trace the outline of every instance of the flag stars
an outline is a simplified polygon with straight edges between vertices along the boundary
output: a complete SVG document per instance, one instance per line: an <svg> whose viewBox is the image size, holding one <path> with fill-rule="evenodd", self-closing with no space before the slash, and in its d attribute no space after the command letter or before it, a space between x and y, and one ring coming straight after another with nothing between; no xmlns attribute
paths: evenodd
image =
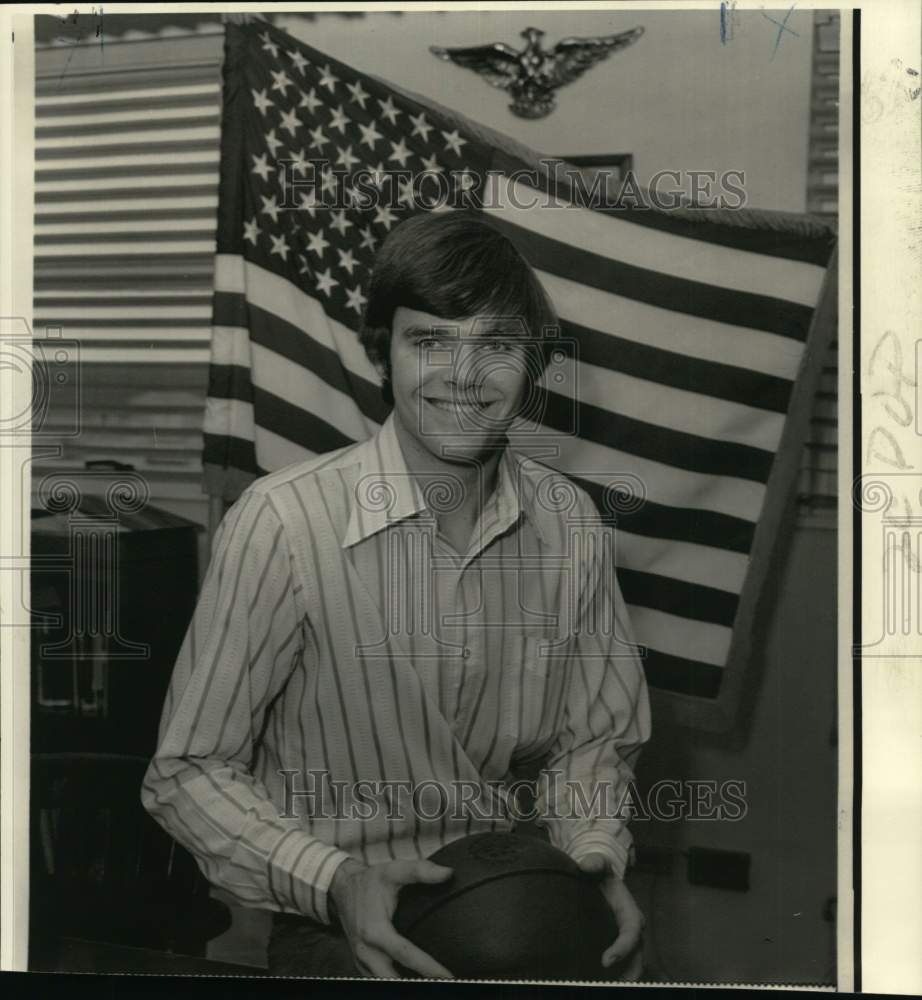
<svg viewBox="0 0 922 1000"><path fill-rule="evenodd" d="M372 233L370 226L360 228L361 238L361 248L364 249L374 250L377 242Z"/></svg>
<svg viewBox="0 0 922 1000"><path fill-rule="evenodd" d="M307 64L308 60L298 51L286 51L286 53L299 74L304 75L304 68Z"/></svg>
<svg viewBox="0 0 922 1000"><path fill-rule="evenodd" d="M396 119L401 112L397 109L393 103L392 99L389 95L386 100L377 99L377 102L381 109L382 116L386 117L392 125L396 125Z"/></svg>
<svg viewBox="0 0 922 1000"><path fill-rule="evenodd" d="M306 174L308 163L308 158L303 148L292 152L291 157L292 167L293 171L297 171L303 178Z"/></svg>
<svg viewBox="0 0 922 1000"><path fill-rule="evenodd" d="M342 165L347 172L352 170L353 166L359 162L359 158L352 153L352 146L350 145L343 149L337 146L338 156L336 162Z"/></svg>
<svg viewBox="0 0 922 1000"><path fill-rule="evenodd" d="M282 94L283 98L286 96L287 88L295 85L284 70L278 71L270 71L274 81L270 89L274 91L278 90Z"/></svg>
<svg viewBox="0 0 922 1000"><path fill-rule="evenodd" d="M298 109L307 109L309 113L313 115L318 107L322 105L322 101L317 97L315 88L311 88L307 93L301 92L301 98Z"/></svg>
<svg viewBox="0 0 922 1000"><path fill-rule="evenodd" d="M462 192L473 188L476 186L476 177L470 170L466 169L457 177L457 185Z"/></svg>
<svg viewBox="0 0 922 1000"><path fill-rule="evenodd" d="M330 246L329 242L325 239L323 229L319 229L316 233L308 233L307 239L308 243L307 250L314 253L319 257L322 258L326 248Z"/></svg>
<svg viewBox="0 0 922 1000"><path fill-rule="evenodd" d="M321 179L321 190L325 193L335 193L337 190L337 180L335 174L329 167L325 167L322 172Z"/></svg>
<svg viewBox="0 0 922 1000"><path fill-rule="evenodd" d="M396 220L396 217L388 206L379 206L376 211L374 223L382 225L389 231L391 227Z"/></svg>
<svg viewBox="0 0 922 1000"><path fill-rule="evenodd" d="M387 172L384 167L383 163L380 160L377 165L373 167L369 167L369 175L375 187L381 187L386 179Z"/></svg>
<svg viewBox="0 0 922 1000"><path fill-rule="evenodd" d="M278 222L278 214L280 209L274 196L270 198L261 195L260 197L263 203L263 207L260 211L261 214L266 214L271 217L273 222Z"/></svg>
<svg viewBox="0 0 922 1000"><path fill-rule="evenodd" d="M271 171L271 168L268 162L268 154L262 154L258 157L254 154L250 154L254 164L252 168L251 172L259 175L264 182L268 181L268 176Z"/></svg>
<svg viewBox="0 0 922 1000"><path fill-rule="evenodd" d="M412 136L421 136L424 142L428 142L428 134L435 127L429 124L423 113L418 116L409 115L409 119L413 124Z"/></svg>
<svg viewBox="0 0 922 1000"><path fill-rule="evenodd" d="M391 140L392 152L387 159L399 162L401 167L405 167L408 160L413 153L406 146L402 137L397 144Z"/></svg>
<svg viewBox="0 0 922 1000"><path fill-rule="evenodd" d="M332 277L331 270L328 266L325 271L316 273L316 288L329 298L333 288L339 285L338 281Z"/></svg>
<svg viewBox="0 0 922 1000"><path fill-rule="evenodd" d="M450 132L442 131L441 133L445 141L445 150L450 149L458 156L460 156L461 148L468 141L461 137L457 129Z"/></svg>
<svg viewBox="0 0 922 1000"><path fill-rule="evenodd" d="M327 64L321 69L321 76L319 81L319 85L327 89L331 94L335 92L336 85L340 79L334 75Z"/></svg>
<svg viewBox="0 0 922 1000"><path fill-rule="evenodd" d="M255 215L250 222L244 222L244 239L255 246L258 244L258 238L261 232L258 225L258 219Z"/></svg>
<svg viewBox="0 0 922 1000"><path fill-rule="evenodd" d="M318 207L322 207L316 196L316 192L312 191L309 194L301 191L300 196L301 201L300 208L308 213L313 220L316 216L316 211Z"/></svg>
<svg viewBox="0 0 922 1000"><path fill-rule="evenodd" d="M437 159L437 158L434 152L430 157L421 157L422 164L425 172L443 174L444 169Z"/></svg>
<svg viewBox="0 0 922 1000"><path fill-rule="evenodd" d="M287 256L291 249L287 244L284 235L277 237L270 234L270 238L272 245L270 252L271 255L277 255L281 257L283 262L287 262Z"/></svg>
<svg viewBox="0 0 922 1000"><path fill-rule="evenodd" d="M367 298L362 293L361 286L357 286L353 289L345 289L347 301L347 308L354 309L357 314L361 315L363 311L363 305L367 302Z"/></svg>
<svg viewBox="0 0 922 1000"><path fill-rule="evenodd" d="M332 213L331 228L335 229L339 232L341 236L345 236L347 230L354 224L346 218L345 210L339 210Z"/></svg>
<svg viewBox="0 0 922 1000"><path fill-rule="evenodd" d="M345 128L350 120L343 110L341 105L331 112L331 119L327 126L331 128L336 128L341 134L345 134Z"/></svg>
<svg viewBox="0 0 922 1000"><path fill-rule="evenodd" d="M376 130L374 121L367 126L359 123L358 127L361 134L361 143L367 145L373 152L377 141L383 138L382 134Z"/></svg>
<svg viewBox="0 0 922 1000"><path fill-rule="evenodd" d="M347 84L347 89L350 93L352 101L360 106L364 111L366 102L370 96L362 87L360 81L353 84Z"/></svg>
<svg viewBox="0 0 922 1000"><path fill-rule="evenodd" d="M278 54L279 48L277 44L273 42L268 32L266 32L258 37L263 41L262 49L265 51L270 52L273 58L278 58Z"/></svg>
<svg viewBox="0 0 922 1000"><path fill-rule="evenodd" d="M297 254L296 256L299 263L299 274L303 274L310 273L311 269L307 257L302 254Z"/></svg>
<svg viewBox="0 0 922 1000"><path fill-rule="evenodd" d="M272 129L265 134L265 140L270 151L270 155L275 159L277 155L277 149L283 144L281 140L276 137L275 129Z"/></svg>
<svg viewBox="0 0 922 1000"><path fill-rule="evenodd" d="M274 103L268 96L265 88L259 91L251 88L254 104L264 117L270 107L274 107Z"/></svg>
<svg viewBox="0 0 922 1000"><path fill-rule="evenodd" d="M412 205L414 198L414 185L412 179L398 179L398 204Z"/></svg>
<svg viewBox="0 0 922 1000"><path fill-rule="evenodd" d="M294 109L287 112L283 112L281 116L280 128L288 131L293 138L301 124Z"/></svg>
<svg viewBox="0 0 922 1000"><path fill-rule="evenodd" d="M344 197L343 202L348 208L353 209L357 208L362 209L367 208L371 197L365 191L360 191L352 184L344 181L343 191ZM349 180L355 180L354 177Z"/></svg>
<svg viewBox="0 0 922 1000"><path fill-rule="evenodd" d="M351 278L354 270L358 263L351 249L343 250L338 249L337 253L339 257L339 266L348 271Z"/></svg>
<svg viewBox="0 0 922 1000"><path fill-rule="evenodd" d="M310 145L318 149L322 150L323 146L331 142L331 140L325 135L320 126L310 131L309 132L311 139Z"/></svg>

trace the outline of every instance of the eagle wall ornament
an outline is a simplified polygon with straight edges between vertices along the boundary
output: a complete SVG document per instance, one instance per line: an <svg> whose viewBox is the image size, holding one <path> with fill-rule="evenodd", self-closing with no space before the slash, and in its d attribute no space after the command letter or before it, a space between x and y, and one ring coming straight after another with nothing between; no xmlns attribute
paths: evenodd
<svg viewBox="0 0 922 1000"><path fill-rule="evenodd" d="M502 42L479 46L452 48L430 46L430 51L440 58L476 72L492 86L508 91L514 99L509 109L519 117L535 119L547 116L556 106L554 91L576 80L590 68L611 54L632 44L643 34L644 28L638 27L621 33L607 36L565 38L548 51L541 48L541 39L546 33L536 28L528 28L520 34L527 40L521 52Z"/></svg>

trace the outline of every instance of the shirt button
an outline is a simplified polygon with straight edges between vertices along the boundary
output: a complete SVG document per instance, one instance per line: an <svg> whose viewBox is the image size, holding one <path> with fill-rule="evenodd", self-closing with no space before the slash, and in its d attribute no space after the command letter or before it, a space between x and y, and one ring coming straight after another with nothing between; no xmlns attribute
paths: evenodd
<svg viewBox="0 0 922 1000"><path fill-rule="evenodd" d="M471 651L470 647L464 647L462 651L462 659L469 659L471 655Z"/></svg>

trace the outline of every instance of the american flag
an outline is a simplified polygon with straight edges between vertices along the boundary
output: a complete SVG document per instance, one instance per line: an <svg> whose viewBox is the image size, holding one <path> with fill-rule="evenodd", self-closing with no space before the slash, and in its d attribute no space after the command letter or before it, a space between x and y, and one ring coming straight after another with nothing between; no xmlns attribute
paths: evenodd
<svg viewBox="0 0 922 1000"><path fill-rule="evenodd" d="M572 476L618 524L618 576L645 658L649 685L674 718L715 729L726 724L739 694L741 669L749 658L755 607L796 472L822 349L831 335L829 267L835 234L809 217L750 211L592 207L576 202L566 173L486 128L327 57L267 24L227 24L212 352L205 425L205 491L231 501L259 475L368 437L387 416L377 377L357 338L376 248L398 222L458 194L515 242L535 268L560 314L563 340L572 345L545 374L540 430L560 441L542 460Z"/></svg>

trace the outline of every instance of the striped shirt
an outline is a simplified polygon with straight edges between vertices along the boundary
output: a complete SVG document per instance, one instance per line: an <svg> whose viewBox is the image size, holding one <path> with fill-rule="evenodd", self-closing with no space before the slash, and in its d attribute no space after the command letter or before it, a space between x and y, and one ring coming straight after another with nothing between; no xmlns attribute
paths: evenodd
<svg viewBox="0 0 922 1000"><path fill-rule="evenodd" d="M636 754L650 730L646 685L614 568L613 535L586 494L557 472L507 447L466 552L458 553L439 531L439 515L454 503L451 476L430 483L407 471L392 416L371 440L282 469L253 483L223 517L197 608L182 645L164 707L156 753L141 790L144 805L173 836L193 853L207 878L246 905L306 915L328 923L327 893L337 865L350 856L368 863L423 857L464 834L512 827L511 781L530 765L538 775L536 808L554 843L576 858L598 851L623 875L631 842L623 812L591 806L600 789L615 806L623 802Z"/></svg>

